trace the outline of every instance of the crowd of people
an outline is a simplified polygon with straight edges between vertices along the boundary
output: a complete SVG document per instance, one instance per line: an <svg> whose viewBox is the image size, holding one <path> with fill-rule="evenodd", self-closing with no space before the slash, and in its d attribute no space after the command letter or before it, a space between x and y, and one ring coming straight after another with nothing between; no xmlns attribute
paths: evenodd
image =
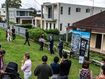
<svg viewBox="0 0 105 79"><path fill-rule="evenodd" d="M59 39L58 48L58 55L60 56L55 56L52 63L50 65L46 62L48 62L48 56L44 55L42 57L42 63L38 65L37 66L34 71L34 75L37 76L37 79L49 79L51 76L51 79L70 79L69 76L70 69L72 64L72 62L68 57L67 53L63 52L63 42L61 38ZM21 71L23 71L24 75L24 79L30 79L30 78L32 74L32 62L30 56L30 54L29 53L25 53L22 61L21 62ZM82 67L79 72L79 79L93 79L92 70L90 70L89 65L90 64L89 61L85 61L82 63ZM1 44L0 47L0 79L3 79L4 74L9 73L7 72L6 71L6 67L4 63L4 56L6 52L5 51L4 49L3 51ZM105 79L105 60L103 57L101 65L101 69L98 76L94 79ZM13 32L10 32L10 28L7 29L7 31L6 35L7 41L15 40L16 37L15 32L15 31L14 26L11 31ZM50 36L49 39L49 50L51 54L55 54L53 48L54 50L54 41L53 36ZM45 40L43 34L42 34L39 39L40 47L39 49L42 51L43 51L44 43L45 45ZM24 44L28 43L29 47L30 46L29 39L29 33L27 29L26 30L25 35L26 39L25 37L25 42ZM10 35L12 34L12 39ZM10 79L14 79L16 78L12 78Z"/></svg>
<svg viewBox="0 0 105 79"><path fill-rule="evenodd" d="M53 36L49 36L49 40L48 43L49 41L48 45L48 49L50 52L50 54L54 54L54 40ZM63 42L61 38L59 38L58 49L59 54L60 58L62 58L63 46ZM43 48L46 41L45 42L44 35L42 34L39 39L40 46L39 50L43 51Z"/></svg>
<svg viewBox="0 0 105 79"><path fill-rule="evenodd" d="M68 60L68 56L67 53L63 53L61 61L59 63L59 57L57 56L54 57L54 62L51 63L51 65L48 65L47 60L48 62L48 57L46 55L42 56L42 64L38 65L35 69L34 71L34 75L37 76L37 79L49 79L50 76L51 78L52 79L68 79L69 72L71 65L71 60ZM24 73L24 79L29 79L32 73L31 69L32 67L32 62L30 56L30 54L29 53L25 53L22 62L21 60L22 65L21 63L21 69ZM5 72L4 59L5 52L2 48L1 50L1 44L0 47L0 79L4 78L3 77L3 73L4 74L8 72Z"/></svg>
<svg viewBox="0 0 105 79"><path fill-rule="evenodd" d="M57 56L55 56L53 61L50 65L46 62L48 62L48 56L44 55L42 57L42 63L38 65L37 66L34 71L34 75L37 76L37 79L49 79L51 76L51 79L71 79L68 77L72 63L70 59L68 59L68 57L67 53L62 53L62 57L61 59ZM25 53L22 62L21 60L22 65L21 63L21 69L24 73L24 79L30 79L30 78L32 74L32 62L30 56L30 54L29 53ZM92 72L89 68L89 63L88 61L84 61L83 65L82 63L82 68L80 70L79 75L79 79L93 79ZM1 48L1 44L0 46L0 79L3 79L3 74L8 73L6 72L5 71L4 60L4 56L6 52ZM101 69L99 75L95 78L98 79L105 79L105 59L103 58L102 60Z"/></svg>

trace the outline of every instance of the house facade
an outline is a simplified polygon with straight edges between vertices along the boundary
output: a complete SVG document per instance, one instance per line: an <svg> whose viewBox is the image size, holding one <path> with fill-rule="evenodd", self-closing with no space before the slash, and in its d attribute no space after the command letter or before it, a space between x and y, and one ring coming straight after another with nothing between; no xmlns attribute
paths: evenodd
<svg viewBox="0 0 105 79"><path fill-rule="evenodd" d="M43 4L41 7L42 16L41 14L42 19L42 23L41 25L43 26L40 26L44 29L55 29L55 28L59 30L61 34L65 33L66 31L66 29L67 27L72 25L73 23L88 17L101 12L105 10L105 8L98 7L94 7L94 8L91 6L77 5L73 4L61 3L43 3Z"/></svg>
<svg viewBox="0 0 105 79"><path fill-rule="evenodd" d="M90 48L93 52L94 51L105 54L105 11L104 11L100 13L87 18L76 22L73 24L73 26L66 28L69 30L72 28L79 28L91 30L91 35L90 44Z"/></svg>
<svg viewBox="0 0 105 79"><path fill-rule="evenodd" d="M19 9L13 8L9 8L9 18L10 22L12 22L18 24L33 24L33 21L34 17L32 15L33 10L25 9ZM3 21L6 21L6 12L5 8L0 8L0 17L1 17Z"/></svg>
<svg viewBox="0 0 105 79"><path fill-rule="evenodd" d="M34 18L34 26L37 27L42 28L41 25L42 23L41 12L37 12L35 17Z"/></svg>

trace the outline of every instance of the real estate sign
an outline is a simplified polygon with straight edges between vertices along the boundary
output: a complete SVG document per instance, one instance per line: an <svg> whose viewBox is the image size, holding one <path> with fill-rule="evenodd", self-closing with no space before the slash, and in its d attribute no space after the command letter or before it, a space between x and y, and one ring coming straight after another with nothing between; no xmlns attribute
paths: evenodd
<svg viewBox="0 0 105 79"><path fill-rule="evenodd" d="M73 30L71 31L72 33L71 45L71 49L75 56L78 56L81 63L82 63L84 58L85 58L89 59L89 55L90 43L90 34L92 34L88 31L83 31L79 29L80 30Z"/></svg>

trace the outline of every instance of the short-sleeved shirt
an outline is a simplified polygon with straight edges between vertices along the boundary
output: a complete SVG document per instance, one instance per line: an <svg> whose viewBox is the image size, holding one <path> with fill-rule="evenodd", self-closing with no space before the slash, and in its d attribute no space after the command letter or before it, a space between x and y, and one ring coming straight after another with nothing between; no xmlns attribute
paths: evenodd
<svg viewBox="0 0 105 79"><path fill-rule="evenodd" d="M37 79L49 79L50 76L52 76L52 71L51 67L47 64L43 63L45 64L38 65L35 70L34 73L35 76L37 76Z"/></svg>

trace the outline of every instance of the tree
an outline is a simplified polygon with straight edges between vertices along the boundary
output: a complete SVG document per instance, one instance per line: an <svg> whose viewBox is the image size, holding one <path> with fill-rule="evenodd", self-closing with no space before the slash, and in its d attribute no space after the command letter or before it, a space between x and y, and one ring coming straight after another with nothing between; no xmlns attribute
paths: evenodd
<svg viewBox="0 0 105 79"><path fill-rule="evenodd" d="M6 0L8 3L8 7L11 8L20 8L21 6L21 0ZM5 7L5 3L1 5L3 6L1 7Z"/></svg>
<svg viewBox="0 0 105 79"><path fill-rule="evenodd" d="M30 13L31 16L36 16L37 12L36 9L35 9L31 7L32 8L28 8L28 9L33 10L35 11L31 12Z"/></svg>

